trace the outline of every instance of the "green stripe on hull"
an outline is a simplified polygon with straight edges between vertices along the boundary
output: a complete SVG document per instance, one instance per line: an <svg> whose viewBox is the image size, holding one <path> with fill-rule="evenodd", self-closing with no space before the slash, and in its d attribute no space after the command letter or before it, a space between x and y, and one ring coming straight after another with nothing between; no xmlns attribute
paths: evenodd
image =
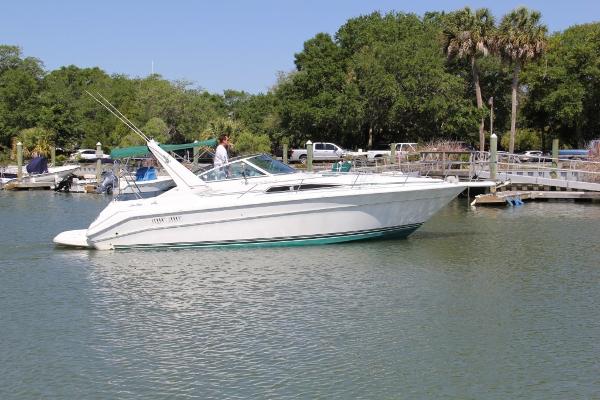
<svg viewBox="0 0 600 400"><path fill-rule="evenodd" d="M201 242L199 243L178 243L158 244L119 246L115 246L115 249L147 249L200 247L205 248L232 247L245 247L249 248L256 247L306 246L307 245L317 245L341 243L352 241L402 238L406 237L416 230L422 224L413 224L399 227L395 227L376 230L323 235L316 237L300 237L268 239L260 239L252 241Z"/></svg>

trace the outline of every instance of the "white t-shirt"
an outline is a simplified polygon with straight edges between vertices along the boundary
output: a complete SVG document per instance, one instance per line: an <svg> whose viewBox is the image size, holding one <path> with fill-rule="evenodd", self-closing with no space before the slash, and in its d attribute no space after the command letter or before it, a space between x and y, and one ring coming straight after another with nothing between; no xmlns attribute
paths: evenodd
<svg viewBox="0 0 600 400"><path fill-rule="evenodd" d="M220 143L216 149L214 159L214 167L218 167L222 166L228 162L228 157L226 147L221 144Z"/></svg>

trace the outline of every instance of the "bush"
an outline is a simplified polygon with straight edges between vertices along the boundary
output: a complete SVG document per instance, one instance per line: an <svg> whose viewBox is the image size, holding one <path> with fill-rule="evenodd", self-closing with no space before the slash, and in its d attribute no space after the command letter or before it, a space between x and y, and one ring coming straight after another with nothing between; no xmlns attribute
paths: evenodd
<svg viewBox="0 0 600 400"><path fill-rule="evenodd" d="M36 152L47 157L50 155L50 149L55 138L55 134L53 131L43 128L36 127L34 128L24 129L20 131L17 137L13 138L12 151L16 156L16 143L20 141L23 145L23 152L25 158L30 157L33 152Z"/></svg>
<svg viewBox="0 0 600 400"><path fill-rule="evenodd" d="M235 142L233 144L235 152L239 154L267 153L270 153L271 149L271 145L269 137L265 134L259 135L253 134L249 132L242 132L235 138Z"/></svg>
<svg viewBox="0 0 600 400"><path fill-rule="evenodd" d="M68 159L66 155L61 155L63 154L56 156L56 166L60 166L65 164L67 160Z"/></svg>
<svg viewBox="0 0 600 400"><path fill-rule="evenodd" d="M520 152L528 150L539 150L541 147L541 133L533 129L525 128L517 130L515 137L515 152ZM509 149L510 139L510 132L506 132L506 133L502 135L500 143L503 149Z"/></svg>

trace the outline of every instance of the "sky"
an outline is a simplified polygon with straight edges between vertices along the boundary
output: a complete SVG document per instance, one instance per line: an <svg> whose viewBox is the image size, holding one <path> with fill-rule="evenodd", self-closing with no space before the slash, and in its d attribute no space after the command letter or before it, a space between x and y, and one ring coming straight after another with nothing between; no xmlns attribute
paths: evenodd
<svg viewBox="0 0 600 400"><path fill-rule="evenodd" d="M278 71L289 72L294 69L294 54L302 50L303 43L320 32L334 34L348 19L376 11L397 11L421 15L428 11L451 11L468 6L472 8L488 7L498 20L507 12L521 5L540 11L550 32L561 31L576 24L600 21L600 1L581 0L559 1L450 1L433 0L407 1L373 0L369 1L349 0L242 0L198 1L110 0L100 1L70 0L58 1L5 0L0 12L0 44L20 46L24 55L40 58L48 71L72 64L81 67L98 67L110 74L125 74L131 77L145 77L153 71L170 80L184 80L213 93L221 93L226 89L243 90L252 93L266 92L276 82Z"/></svg>

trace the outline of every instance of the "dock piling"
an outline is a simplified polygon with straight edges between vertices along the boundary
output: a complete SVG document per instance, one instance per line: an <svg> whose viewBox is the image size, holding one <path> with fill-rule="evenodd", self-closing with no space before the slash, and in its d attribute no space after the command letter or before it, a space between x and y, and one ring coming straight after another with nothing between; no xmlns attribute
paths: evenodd
<svg viewBox="0 0 600 400"><path fill-rule="evenodd" d="M558 162L559 144L559 139L553 139L552 144L552 168L554 169L551 173L551 177L555 179L556 179L557 175Z"/></svg>
<svg viewBox="0 0 600 400"><path fill-rule="evenodd" d="M489 162L490 178L492 181L496 181L497 177L497 134L492 134L490 138L490 155ZM495 187L492 187L490 191L495 192Z"/></svg>
<svg viewBox="0 0 600 400"><path fill-rule="evenodd" d="M193 160L192 165L193 163L194 168L197 167L198 163L199 151L199 147L195 146L193 148ZM194 142L195 144L199 142L196 139Z"/></svg>
<svg viewBox="0 0 600 400"><path fill-rule="evenodd" d="M19 182L20 182L23 176L23 169L22 171L23 163L23 144L19 141L16 146L17 148L17 167L18 165L17 173L17 177Z"/></svg>
<svg viewBox="0 0 600 400"><path fill-rule="evenodd" d="M97 157L96 166L96 178L98 186L100 184L102 168L101 160L102 156L102 150L101 143L97 141L96 146L96 159Z"/></svg>
<svg viewBox="0 0 600 400"><path fill-rule="evenodd" d="M312 172L313 168L313 144L310 140L306 142L307 154L307 161L306 168L308 172Z"/></svg>

